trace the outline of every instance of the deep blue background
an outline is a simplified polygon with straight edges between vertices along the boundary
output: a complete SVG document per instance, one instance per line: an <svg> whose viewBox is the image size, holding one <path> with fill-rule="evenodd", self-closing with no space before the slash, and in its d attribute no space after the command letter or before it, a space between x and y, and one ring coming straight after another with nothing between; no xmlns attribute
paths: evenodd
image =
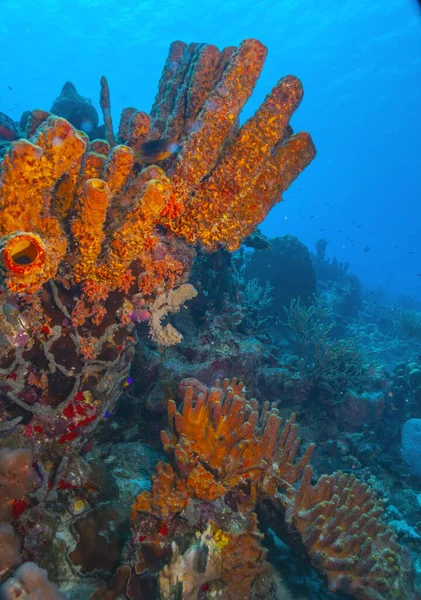
<svg viewBox="0 0 421 600"><path fill-rule="evenodd" d="M419 233L421 222L421 14L415 0L277 0L166 0L162 1L106 0L0 0L0 35L2 55L0 63L0 110L18 119L24 109L49 108L65 80L73 80L81 94L91 97L98 107L99 77L106 73L110 83L115 121L124 106L133 106L149 111L170 42L177 39L212 43L220 47L237 44L246 37L257 37L269 47L269 56L254 96L246 108L247 115L253 112L279 77L291 72L301 78L305 89L304 101L294 119L294 128L310 130L319 151L316 160L285 194L285 201L274 209L264 224L263 230L270 235L293 233L310 246L323 234L329 241L329 254L350 262L353 270L372 286L382 285L393 294L404 292L421 297L421 245Z"/></svg>

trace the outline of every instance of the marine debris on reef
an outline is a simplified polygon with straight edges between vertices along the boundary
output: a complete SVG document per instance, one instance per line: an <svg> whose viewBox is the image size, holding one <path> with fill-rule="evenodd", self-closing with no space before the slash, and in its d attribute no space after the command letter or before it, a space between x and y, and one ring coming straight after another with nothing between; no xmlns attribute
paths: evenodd
<svg viewBox="0 0 421 600"><path fill-rule="evenodd" d="M162 346L178 343L182 335L161 320L195 296L195 289L186 282L195 256L194 243L209 250L238 248L243 238L249 236L285 190L314 157L315 149L308 133L293 134L288 121L303 97L300 81L289 75L277 84L255 115L239 127L238 118L258 79L267 52L257 40L246 40L237 48L227 48L220 52L213 46L175 42L171 46L151 115L131 109L125 110L115 139L110 118L105 122L106 140L88 138L98 123L88 104L68 82L53 107L73 121L77 128L63 118L41 110L33 110L26 123L26 136L12 143L0 165L0 443L3 453L23 452L30 484L15 494L6 469L4 489L13 512L3 515L2 535L9 540L11 561L1 573L5 579L17 563L17 543L21 544L21 555L42 564L47 548L62 543L67 534L54 535L80 512L74 503L64 519L55 503L65 489L92 495L91 471L79 454L93 443L102 424L111 417L133 361L137 322L147 321L152 339ZM210 578L219 575L218 552L228 545L226 566L242 560L235 539L203 529L189 550L173 547L171 565L160 574L161 587L173 587L172 569L185 573L185 582L192 576L185 570L207 559L200 572ZM251 551L250 573L261 573L266 564L254 513L254 499L241 494L232 501L245 509L248 516L238 526L237 538ZM198 464L193 476L204 486L201 494L217 498L240 482L234 464L231 480L214 483ZM180 151L160 154L161 166L149 165L151 153L144 145L160 139L170 140ZM260 484L275 492L277 477L272 463L263 468L263 463L254 471ZM15 584L31 574L46 588L51 585L42 572L24 564L16 576ZM102 79L101 108L109 116L109 85ZM295 481L295 472L303 469L306 459L293 467L286 464L285 481ZM168 486L176 474L163 467ZM176 429L168 436L168 446L175 442ZM191 584L192 595L201 582Z"/></svg>

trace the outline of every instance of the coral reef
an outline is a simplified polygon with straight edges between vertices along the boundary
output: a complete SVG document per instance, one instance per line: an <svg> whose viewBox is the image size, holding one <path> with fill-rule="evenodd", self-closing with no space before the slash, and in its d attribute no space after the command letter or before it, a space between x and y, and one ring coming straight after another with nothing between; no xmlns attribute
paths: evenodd
<svg viewBox="0 0 421 600"><path fill-rule="evenodd" d="M2 430L9 429L9 439L33 438L52 449L51 443L66 445L77 439L79 446L103 419L107 419L119 395L122 383L128 376L134 341L135 306L147 307L146 300L135 296L140 292L135 280L142 270L140 263L143 252L151 263L150 246L163 258L171 252L170 259L179 269L170 280L154 278L148 290L149 297L177 285L186 277L192 252L175 241L170 245L152 233L168 195L166 184L143 173L144 186L133 199L134 204L127 210L124 220L105 233L107 210L129 174L132 157L131 150L118 146L104 162L104 180L85 178L84 161L92 155L85 140L68 122L56 117L49 117L40 126L32 142L24 140L16 143L2 165L1 209L2 311L2 336L5 341L1 350L2 391L10 401L2 417ZM129 267L137 257L139 262L132 272ZM22 426L25 413L33 416ZM68 173L81 165L81 172ZM16 183L17 173L22 174Z"/></svg>
<svg viewBox="0 0 421 600"><path fill-rule="evenodd" d="M381 365L372 358L370 347L360 343L358 334L349 334L343 338L335 338L330 334L335 325L331 306L324 306L317 298L308 308L302 305L300 299L293 299L288 307L284 307L286 315L286 324L290 329L294 336L298 358L298 368L302 379L308 381L311 386L327 391L332 395L344 393L348 388L359 389L379 370Z"/></svg>
<svg viewBox="0 0 421 600"><path fill-rule="evenodd" d="M322 477L312 486L312 468L307 466L314 449L313 444L298 458L300 441L297 437L294 414L282 427L277 408L266 403L260 411L255 400L245 400L242 384L238 380L218 382L210 389L192 378L180 383L181 409L172 401L168 405L169 429L162 433L162 441L170 463L159 462L151 491L141 493L132 509L132 537L125 554L126 562L132 569L127 590L136 579L138 586L147 573L156 573L163 595L176 590L187 598L207 597L212 597L217 593L228 599L253 598L262 575L270 579L271 573L254 512L262 503L274 507L277 518L270 518L268 526L278 528L287 542L296 545L298 535L314 567L327 578L330 592L340 591L362 600L414 598L413 573L408 551L397 543L396 535L383 521L383 504L369 486L356 478L340 472ZM197 538L208 544L201 572L209 575L194 579L195 568L187 569L192 580L186 580L186 564L200 550ZM143 596L129 593L127 597L136 599Z"/></svg>
<svg viewBox="0 0 421 600"><path fill-rule="evenodd" d="M107 424L128 378L137 338L136 323L148 322L152 340L162 347L180 342L181 336L174 327L161 321L197 294L192 285L186 283L198 243L208 250L238 248L243 238L250 235L284 191L316 154L309 134L293 134L288 121L303 97L300 81L290 75L279 82L253 117L238 127L238 115L254 88L267 53L263 44L248 39L238 47L219 51L211 45L172 43L150 116L130 108L123 112L117 136L112 131L108 82L101 79L101 106L105 119L105 140L96 139L98 118L91 103L78 95L73 85L67 82L50 113L37 109L25 117L25 137L11 143L0 165L0 447L4 453L21 452L30 486L4 492L4 519L11 519L19 539L7 523L1 529L10 551L4 570L16 562L18 542L22 542L22 555L44 566L46 558L62 554L70 521L81 541L72 556L80 567L89 562L83 552L84 539L77 524L94 522L90 467L79 455L89 450ZM245 485L251 489L232 501L248 509L228 541L220 527L208 538L204 528L193 527L181 545L172 548L172 569L161 573L159 586L170 594L179 581L194 594L199 582L191 583L184 570L197 559L210 579L219 572L212 559L227 546L225 565L242 564L241 545L250 549L247 580L242 584L246 590L267 566L252 510L256 485L269 489L280 476L290 479L305 465L284 463L280 474L267 459L263 441L278 435L279 423L274 409L264 411L269 423L254 421L255 403L244 409L244 426L249 416L253 427L262 429L260 460L249 481L233 467L232 479L214 485L229 490ZM5 589L13 588L30 598L37 581L45 587L45 597L56 594L36 568L26 566ZM201 465L196 465L188 485L199 484L197 495L213 498L211 471L200 488ZM284 441L294 457L293 425L290 421ZM150 144L162 140L173 149L169 152L152 152ZM164 468L169 488L175 475ZM177 432L168 432L169 446ZM5 458L5 476L12 472ZM213 521L225 523L217 513ZM179 573L174 584L171 571ZM175 494L174 503L184 501ZM210 560L203 566L204 554Z"/></svg>
<svg viewBox="0 0 421 600"><path fill-rule="evenodd" d="M0 112L0 140L4 140L11 141L15 140L18 136L17 128L13 120L4 113Z"/></svg>
<svg viewBox="0 0 421 600"><path fill-rule="evenodd" d="M179 72L164 70L148 131L144 131L146 141L170 132L180 138L182 149L165 171L153 165L138 172L134 152L129 146L114 146L98 140L89 143L85 135L60 118L35 110L27 124L34 137L16 142L2 163L0 249L2 276L2 337L5 341L1 354L2 391L10 401L2 420L2 429L9 428L11 437L31 437L76 447L86 441L100 421L109 417L128 372L134 344L134 321L151 318L153 336L160 343L175 343L181 338L171 328L160 329L159 316L175 310L180 303L162 308L158 296L171 291L186 280L194 251L161 229L160 224L191 242L200 241L208 248L233 242L235 228L238 242L256 226L278 196L315 154L308 134L289 137L288 120L302 95L299 82L291 77L280 82L258 113L227 141L239 111L251 93L264 60L265 48L258 42L249 39L237 50L220 53L212 47L176 44L170 48L169 61L176 51L181 53ZM270 174L278 182L262 214L256 214L252 204L241 203L253 216L246 229L230 212L236 211L237 194L244 195L257 178L262 183ZM233 168L238 176L229 203L223 189L223 209L212 209L212 224L205 215L211 202L208 185L229 179ZM175 93L180 77L186 90L188 105L183 117ZM254 151L253 174L237 166L242 156ZM133 126L140 120L133 112L128 127L128 143L134 144ZM189 223L193 219L202 223L192 236ZM220 161L209 179L207 171L219 156ZM74 90L66 84L63 95L73 97ZM208 80L208 95L203 96L202 82ZM25 425L16 423L25 415L32 415ZM103 83L104 106L110 102ZM235 106L231 106L232 90L236 89ZM213 227L221 232L207 238ZM257 135L267 150L256 144ZM271 154L275 144L279 144L279 151ZM218 193L211 201L220 204ZM183 297L193 297L191 288ZM216 55L208 65L209 55Z"/></svg>
<svg viewBox="0 0 421 600"><path fill-rule="evenodd" d="M297 438L293 415L283 426L276 408L266 403L259 413L257 400L247 401L243 394L243 384L235 380L216 381L214 387L208 388L195 379L181 381L180 391L183 401L181 412L177 411L175 402L171 401L168 406L169 429L162 433L162 441L171 464L159 462L150 493L144 492L138 498L133 508L132 540L130 548L136 549L136 562L129 550L136 577L151 569L151 554L161 567L159 581L168 579L171 566L177 571L194 551L197 537L209 536L207 556L202 572L208 572L209 578L202 582L210 593L220 590L224 598L250 598L254 588L259 586L259 576L270 577L271 569L265 558L266 552L260 543L261 539L254 510L259 497L275 495L281 485L288 496L309 460L314 448L311 444L301 458L295 461L300 442ZM183 561L178 550L171 545L171 540L181 540ZM182 578L177 575L176 579L183 590ZM171 563L162 566L171 555ZM215 561L215 567L208 566L211 560ZM220 562L220 572L215 571ZM196 598L198 594L186 597Z"/></svg>
<svg viewBox="0 0 421 600"><path fill-rule="evenodd" d="M404 424L402 428L402 448L401 450L403 458L410 467L412 472L417 476L421 476L421 419L409 419Z"/></svg>
<svg viewBox="0 0 421 600"><path fill-rule="evenodd" d="M421 368L420 361L412 360L408 362L402 361L397 363L393 370L392 393L394 404L399 412L406 416L421 417Z"/></svg>
<svg viewBox="0 0 421 600"><path fill-rule="evenodd" d="M255 250L245 267L245 277L247 281L256 278L261 286L265 286L267 280L272 286L271 295L274 301L269 309L264 310L264 314L271 314L283 318L283 307L290 304L291 300L299 297L304 307L311 302L316 291L316 280L308 249L295 236L287 235L282 237L278 237L270 240L270 248L263 252Z"/></svg>

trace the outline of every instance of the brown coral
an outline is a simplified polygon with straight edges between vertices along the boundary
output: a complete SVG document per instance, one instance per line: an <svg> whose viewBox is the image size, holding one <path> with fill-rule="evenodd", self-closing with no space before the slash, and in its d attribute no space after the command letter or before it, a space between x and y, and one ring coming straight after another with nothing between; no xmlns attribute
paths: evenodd
<svg viewBox="0 0 421 600"><path fill-rule="evenodd" d="M371 488L351 475L338 472L330 476L322 476L315 485L311 484L312 468L307 466L294 500L287 502L286 520L298 531L314 566L326 575L330 592L340 591L362 600L395 600L412 597L413 576L408 551L398 544L396 534L382 521L383 505Z"/></svg>

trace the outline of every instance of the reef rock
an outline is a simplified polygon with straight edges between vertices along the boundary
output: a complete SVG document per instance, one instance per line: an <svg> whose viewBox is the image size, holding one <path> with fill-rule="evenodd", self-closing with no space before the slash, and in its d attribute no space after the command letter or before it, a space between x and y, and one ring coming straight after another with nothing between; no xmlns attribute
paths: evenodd
<svg viewBox="0 0 421 600"><path fill-rule="evenodd" d="M294 236L288 235L271 239L271 248L262 252L255 252L246 268L246 279L256 278L261 286L268 280L274 289L270 293L274 299L272 306L266 311L284 318L283 306L290 305L290 301L294 298L300 297L301 301L306 305L311 302L312 297L316 290L316 280L315 275L307 247Z"/></svg>
<svg viewBox="0 0 421 600"><path fill-rule="evenodd" d="M98 114L90 99L83 97L78 93L74 84L68 81L64 84L60 94L53 103L50 110L52 114L62 117L69 121L76 129L81 130L88 134L93 139L95 135L92 137L98 127L99 119Z"/></svg>

